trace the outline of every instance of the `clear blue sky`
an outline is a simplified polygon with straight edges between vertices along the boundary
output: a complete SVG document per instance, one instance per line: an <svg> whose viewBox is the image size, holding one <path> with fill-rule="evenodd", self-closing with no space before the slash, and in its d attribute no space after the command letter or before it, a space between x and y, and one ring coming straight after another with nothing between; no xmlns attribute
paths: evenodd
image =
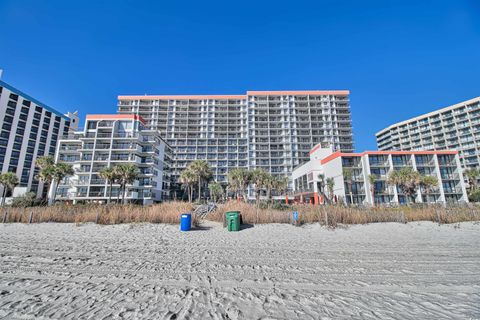
<svg viewBox="0 0 480 320"><path fill-rule="evenodd" d="M242 94L247 90L350 89L356 150L375 149L375 132L395 122L480 95L480 0L407 0L349 1L345 0L285 1L53 1L0 0L0 68L5 69L3 80L62 111L79 109L82 118L87 113L116 113L116 95L124 94Z"/></svg>

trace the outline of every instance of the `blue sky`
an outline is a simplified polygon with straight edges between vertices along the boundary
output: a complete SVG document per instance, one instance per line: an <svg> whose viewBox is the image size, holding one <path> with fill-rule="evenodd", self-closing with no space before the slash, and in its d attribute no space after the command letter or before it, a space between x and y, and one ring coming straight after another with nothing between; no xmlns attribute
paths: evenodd
<svg viewBox="0 0 480 320"><path fill-rule="evenodd" d="M338 1L334 0L298 1L46 1L0 0L0 28L3 32L0 42L0 68L4 69L3 80L60 111L79 110L82 118L87 113L115 113L117 94L242 94L250 90L350 89L355 142L357 150L376 149L374 133L395 122L480 95L480 1L470 0Z"/></svg>

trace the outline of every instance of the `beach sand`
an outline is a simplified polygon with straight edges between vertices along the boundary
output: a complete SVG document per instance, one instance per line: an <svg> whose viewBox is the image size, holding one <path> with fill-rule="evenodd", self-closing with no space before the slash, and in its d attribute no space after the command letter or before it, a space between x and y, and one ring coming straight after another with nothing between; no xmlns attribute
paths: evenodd
<svg viewBox="0 0 480 320"><path fill-rule="evenodd" d="M251 226L237 233L228 232L217 223L205 222L199 230L182 233L173 225L138 224L113 226L61 224L0 224L0 319L345 319L480 319L480 223L463 223L456 225L438 225L430 222L412 223L382 223L329 230L317 225L298 227L276 224Z"/></svg>

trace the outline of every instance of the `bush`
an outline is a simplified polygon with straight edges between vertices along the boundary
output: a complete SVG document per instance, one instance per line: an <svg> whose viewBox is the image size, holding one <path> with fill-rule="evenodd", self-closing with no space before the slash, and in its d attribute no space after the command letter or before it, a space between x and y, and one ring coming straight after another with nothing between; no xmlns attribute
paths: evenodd
<svg viewBox="0 0 480 320"><path fill-rule="evenodd" d="M37 198L36 199L36 194L32 192L29 192L24 195L13 199L11 205L13 207L23 207L23 208L27 207L31 207L38 206L42 205L42 200Z"/></svg>
<svg viewBox="0 0 480 320"><path fill-rule="evenodd" d="M469 201L472 202L480 202L480 190L477 190L473 192L469 195Z"/></svg>

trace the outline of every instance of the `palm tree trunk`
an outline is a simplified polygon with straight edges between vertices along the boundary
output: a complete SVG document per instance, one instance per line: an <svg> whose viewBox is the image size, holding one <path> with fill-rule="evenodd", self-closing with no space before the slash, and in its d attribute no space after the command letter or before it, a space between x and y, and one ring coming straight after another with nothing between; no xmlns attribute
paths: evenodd
<svg viewBox="0 0 480 320"><path fill-rule="evenodd" d="M198 187L198 202L200 202L201 198L201 179L199 176Z"/></svg>
<svg viewBox="0 0 480 320"><path fill-rule="evenodd" d="M122 198L122 203L125 204L125 199L126 187L126 183L123 187Z"/></svg>
<svg viewBox="0 0 480 320"><path fill-rule="evenodd" d="M110 186L109 195L108 204L112 203L111 202L112 194L113 181L110 180Z"/></svg>
<svg viewBox="0 0 480 320"><path fill-rule="evenodd" d="M121 189L122 187L120 183L118 190L117 191L117 204L119 204L120 200L120 195Z"/></svg>
<svg viewBox="0 0 480 320"><path fill-rule="evenodd" d="M190 203L194 202L193 201L193 193L194 189L193 185L191 186L190 187L190 198L189 196L190 200Z"/></svg>
<svg viewBox="0 0 480 320"><path fill-rule="evenodd" d="M6 190L6 186L4 186L2 197L1 206L4 207L5 203Z"/></svg>

